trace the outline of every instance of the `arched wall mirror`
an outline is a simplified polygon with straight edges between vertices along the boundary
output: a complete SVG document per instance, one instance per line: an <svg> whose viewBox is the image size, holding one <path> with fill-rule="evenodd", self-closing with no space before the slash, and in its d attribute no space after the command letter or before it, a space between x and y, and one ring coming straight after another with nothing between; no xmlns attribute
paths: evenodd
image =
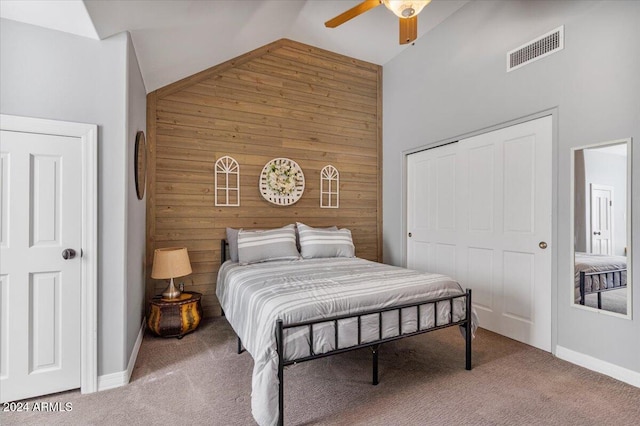
<svg viewBox="0 0 640 426"><path fill-rule="evenodd" d="M574 306L592 310L631 317L631 195L631 139L625 139L573 149L573 225L574 273L572 300Z"/></svg>

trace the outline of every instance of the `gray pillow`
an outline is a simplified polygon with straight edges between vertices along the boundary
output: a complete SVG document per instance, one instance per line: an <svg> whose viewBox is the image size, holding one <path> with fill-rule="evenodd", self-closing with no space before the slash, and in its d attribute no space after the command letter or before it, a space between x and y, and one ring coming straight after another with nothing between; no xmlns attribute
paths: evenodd
<svg viewBox="0 0 640 426"><path fill-rule="evenodd" d="M296 225L295 231L296 229L296 246L299 252L301 251L301 250L298 227ZM330 226L332 227L320 228L313 228L316 229L334 230L338 230L338 226Z"/></svg>
<svg viewBox="0 0 640 426"><path fill-rule="evenodd" d="M355 257L355 249L350 230L346 229L331 230L315 228L310 227L301 223L297 223L300 240L301 250L302 257L306 259L311 258L346 257Z"/></svg>
<svg viewBox="0 0 640 426"><path fill-rule="evenodd" d="M229 258L234 262L239 262L238 253L238 234L239 230L237 229L226 227L226 239L228 244L229 250Z"/></svg>
<svg viewBox="0 0 640 426"><path fill-rule="evenodd" d="M292 224L278 229L250 231L241 229L238 233L238 251L239 263L246 264L277 260L299 259L300 255L296 247L296 242L294 225Z"/></svg>

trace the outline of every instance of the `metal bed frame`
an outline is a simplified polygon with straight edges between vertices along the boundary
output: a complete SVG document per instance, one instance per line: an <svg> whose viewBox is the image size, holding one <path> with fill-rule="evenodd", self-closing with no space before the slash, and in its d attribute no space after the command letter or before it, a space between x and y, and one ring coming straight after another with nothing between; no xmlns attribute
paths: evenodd
<svg viewBox="0 0 640 426"><path fill-rule="evenodd" d="M281 319L276 320L276 347L278 355L279 405L278 425L282 426L284 422L284 367L290 365L368 347L372 347L372 385L378 385L378 352L381 344L453 326L463 326L465 330L465 370L472 370L472 356L471 289L467 289L465 294L426 300L419 302L372 310L364 311L353 314L340 315L313 320L288 324L284 324ZM284 359L284 330L298 327L309 327L309 355L294 359ZM317 354L313 351L313 331L314 325L323 324L333 322L334 328L335 349ZM339 349L338 340L339 335L338 321L357 317L357 345ZM378 339L372 341L362 342L361 323L361 317L378 314ZM390 337L382 338L382 313L398 311L398 335ZM417 326L416 331L402 334L402 310L415 309L417 316ZM434 326L422 329L420 325L420 306L434 304L433 316L434 320ZM465 317L461 320L453 321L453 303L454 299L465 299ZM438 324L437 315L437 303L449 303L450 313L448 321L443 324ZM221 244L221 265L226 259L226 240L222 239ZM239 354L243 352L241 339L237 335L237 353Z"/></svg>
<svg viewBox="0 0 640 426"><path fill-rule="evenodd" d="M609 274L611 274L611 280L615 282L615 274L619 274L619 282L622 283L622 272L627 272L626 267L621 269L615 269L597 272L591 272L581 271L579 280L580 300L580 305L585 305L585 295L590 294L597 293L597 308L602 310L602 297L601 299L602 292L626 288L628 284L620 285L620 286L594 290L587 292L586 289L586 277L598 275L601 282L608 282Z"/></svg>

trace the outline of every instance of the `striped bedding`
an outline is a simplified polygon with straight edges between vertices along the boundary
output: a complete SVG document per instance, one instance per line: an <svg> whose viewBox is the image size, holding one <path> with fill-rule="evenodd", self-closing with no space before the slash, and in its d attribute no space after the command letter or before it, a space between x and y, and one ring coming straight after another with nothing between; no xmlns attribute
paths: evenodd
<svg viewBox="0 0 640 426"><path fill-rule="evenodd" d="M272 425L278 421L278 387L275 324L277 319L282 319L285 324L353 313L464 293L458 283L443 275L422 273L356 258L319 258L315 259L277 261L245 265L230 261L225 262L219 270L216 293L229 322L254 360L252 384L252 413L259 425ZM292 360L309 354L307 326L302 329L286 329L284 337L285 359ZM333 322L314 327L314 353L321 353L335 349ZM339 320L339 348L357 345L357 325L355 319ZM362 342L373 341L378 337L378 316L362 317ZM383 314L383 338L398 335L398 313L394 311ZM416 332L417 316L414 308L402 311L402 333ZM420 329L434 327L434 305L421 305ZM449 322L450 307L447 303L439 303L436 309L439 325ZM463 320L465 315L464 297L455 300L453 307L453 321ZM477 325L477 318L473 312L473 331Z"/></svg>

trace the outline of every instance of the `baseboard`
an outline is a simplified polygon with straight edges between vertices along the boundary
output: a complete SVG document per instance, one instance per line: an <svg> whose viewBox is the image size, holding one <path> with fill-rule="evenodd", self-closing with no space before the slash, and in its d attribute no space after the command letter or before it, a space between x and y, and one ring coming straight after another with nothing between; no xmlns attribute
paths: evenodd
<svg viewBox="0 0 640 426"><path fill-rule="evenodd" d="M131 354L126 370L101 376L98 377L98 391L100 391L120 387L128 384L130 380L137 357L143 338L146 327L146 318L143 318L142 324Z"/></svg>
<svg viewBox="0 0 640 426"><path fill-rule="evenodd" d="M98 391L102 391L119 387L123 386L128 384L127 374L126 370L114 373L98 376Z"/></svg>
<svg viewBox="0 0 640 426"><path fill-rule="evenodd" d="M142 323L139 332L138 336L135 343L128 363L127 370L127 383L129 382L132 374L143 339L146 328L146 317L143 317Z"/></svg>
<svg viewBox="0 0 640 426"><path fill-rule="evenodd" d="M633 371L610 363L560 346L556 346L556 356L559 358L590 370L595 371L631 385L640 388L640 372Z"/></svg>

